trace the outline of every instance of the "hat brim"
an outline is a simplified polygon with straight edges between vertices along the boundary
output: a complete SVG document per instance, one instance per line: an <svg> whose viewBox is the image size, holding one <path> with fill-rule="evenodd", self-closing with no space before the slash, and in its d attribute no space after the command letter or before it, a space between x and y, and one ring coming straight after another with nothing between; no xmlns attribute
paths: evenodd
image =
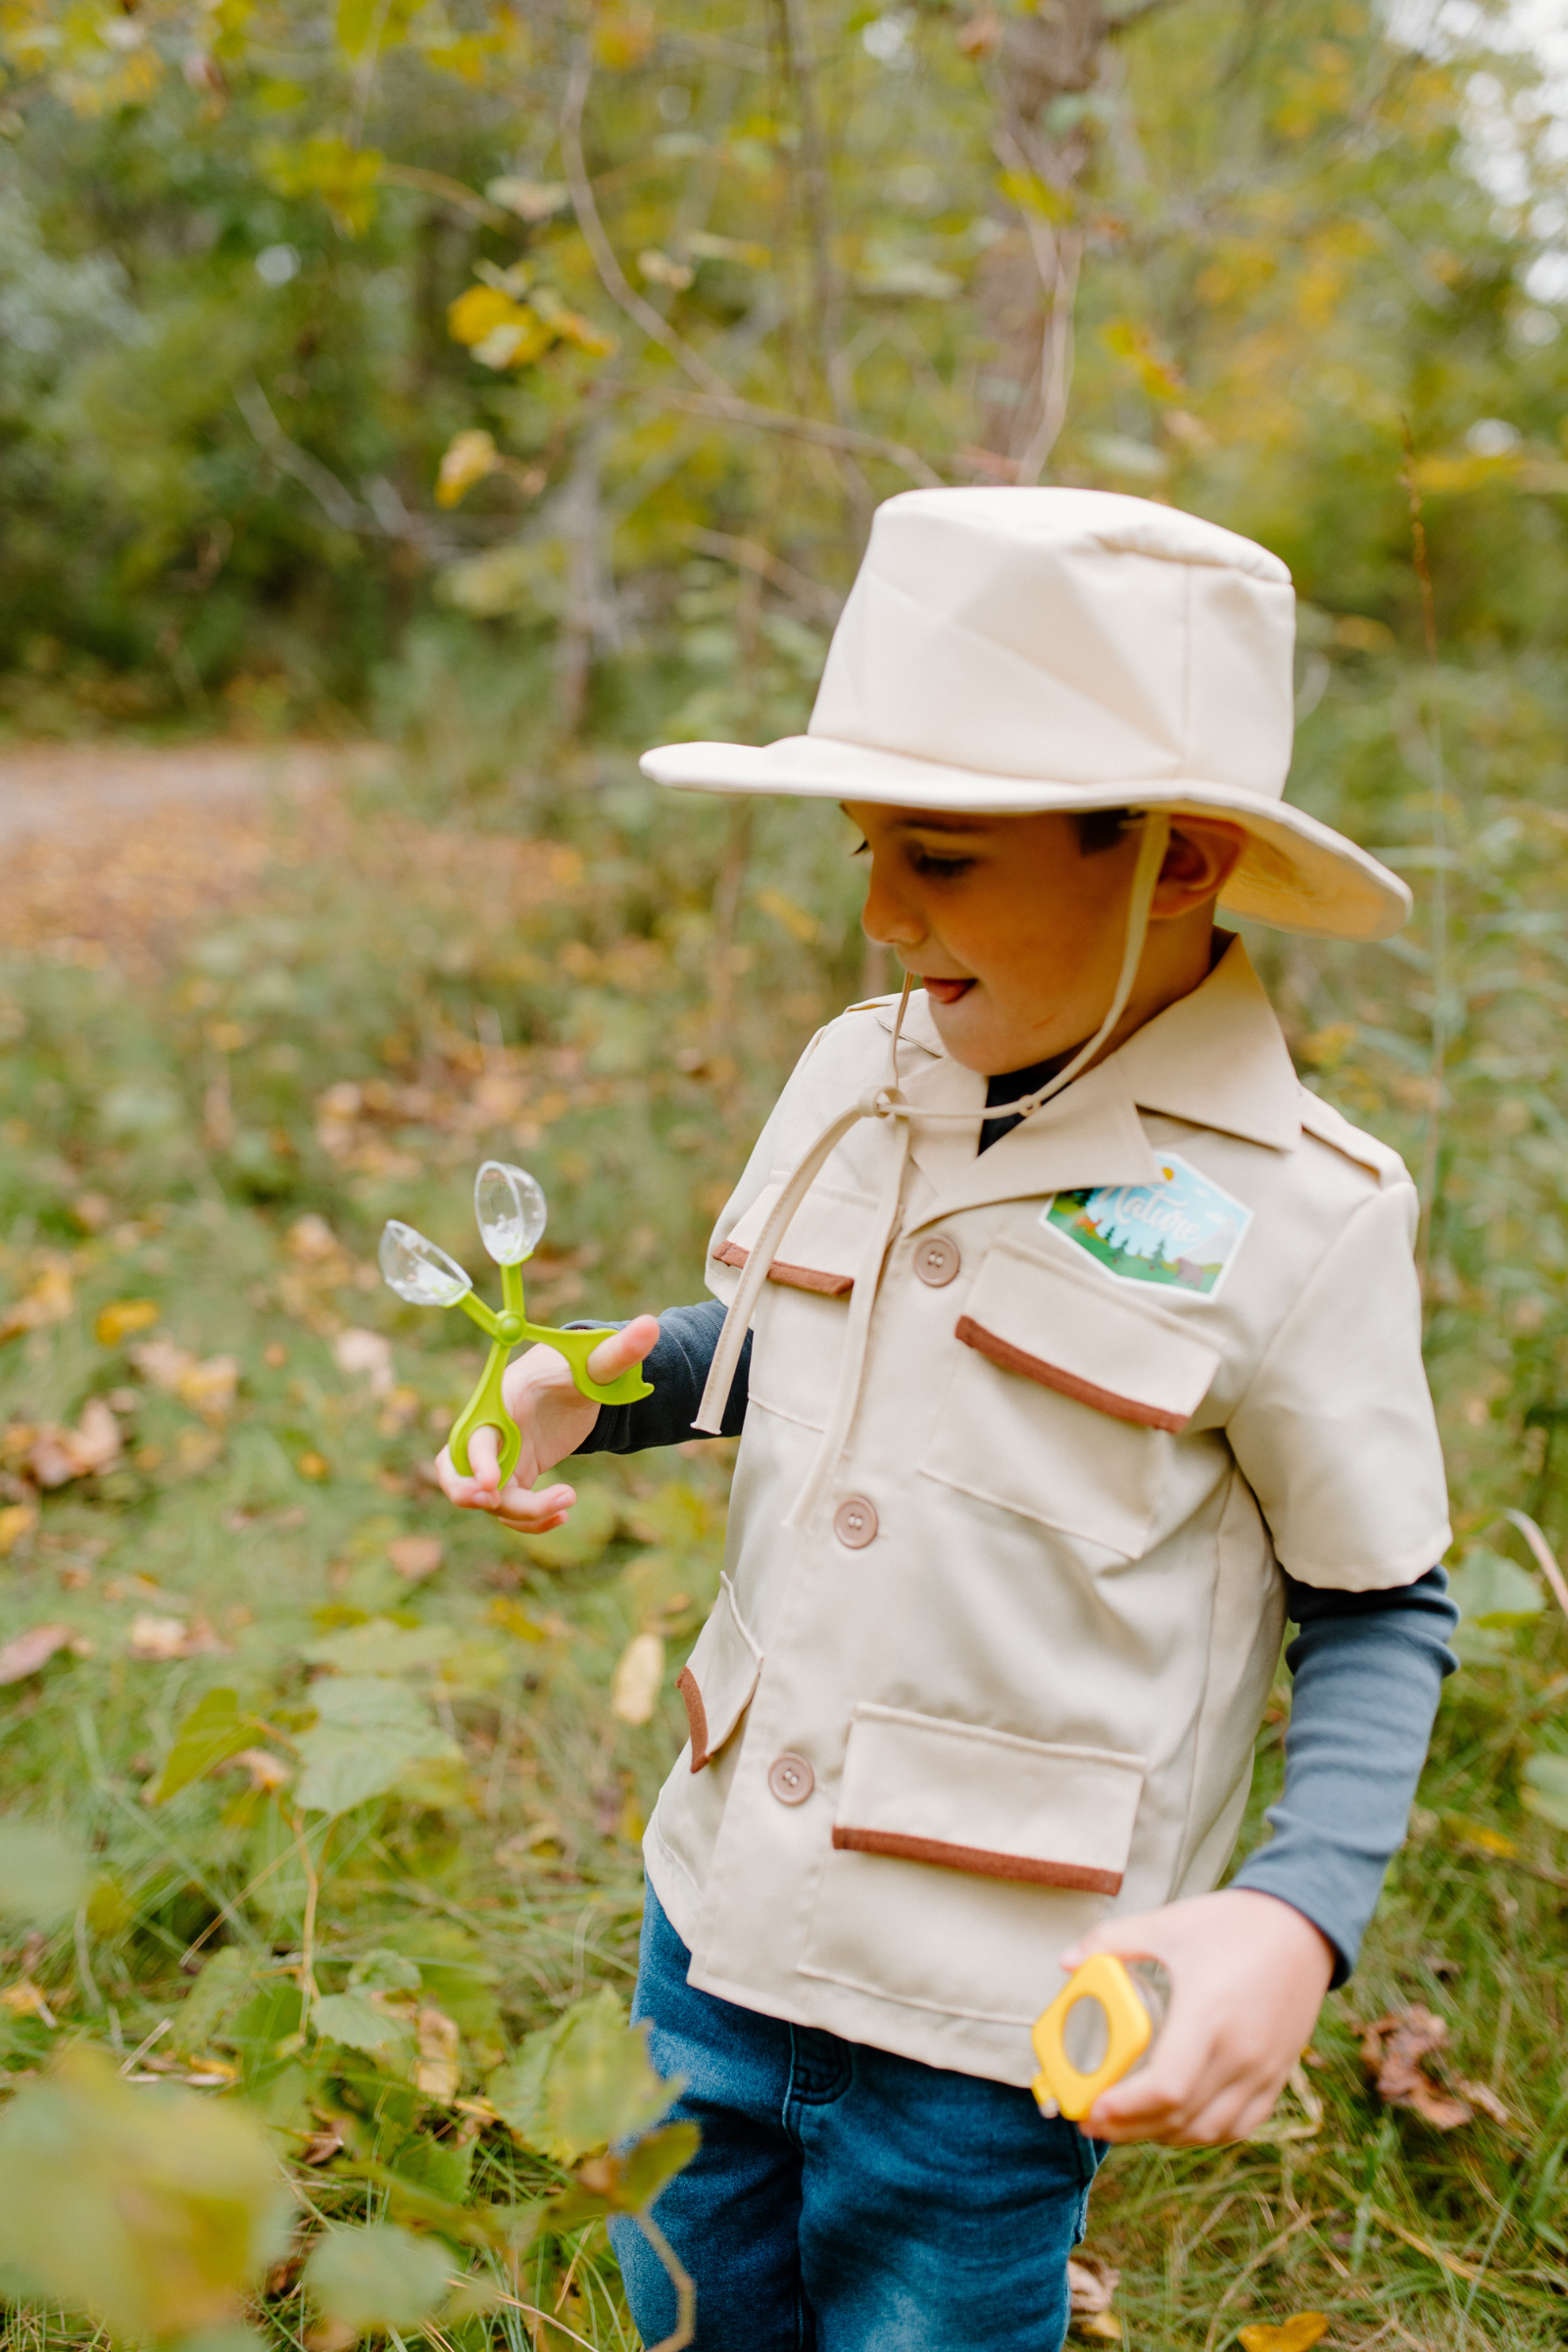
<svg viewBox="0 0 1568 2352"><path fill-rule="evenodd" d="M1087 811L1105 808L1161 808L1174 814L1212 815L1245 828L1250 841L1220 902L1227 910L1291 932L1375 941L1396 932L1408 918L1413 901L1405 883L1356 845L1297 807L1237 786L1182 777L1086 786L970 769L823 736L800 735L759 747L700 742L660 747L642 757L643 773L668 787L727 794L779 794L995 814Z"/></svg>

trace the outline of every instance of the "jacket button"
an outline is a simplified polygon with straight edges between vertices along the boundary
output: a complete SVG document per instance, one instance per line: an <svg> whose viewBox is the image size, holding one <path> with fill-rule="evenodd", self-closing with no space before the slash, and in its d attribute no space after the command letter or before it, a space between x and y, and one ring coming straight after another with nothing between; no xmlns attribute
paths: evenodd
<svg viewBox="0 0 1568 2352"><path fill-rule="evenodd" d="M768 1771L768 1787L774 1797L784 1805L798 1805L809 1797L814 1788L814 1775L810 1764L801 1755L792 1751L786 1751L775 1758Z"/></svg>
<svg viewBox="0 0 1568 2352"><path fill-rule="evenodd" d="M944 1287L953 1281L960 1269L960 1253L956 1244L946 1235L937 1234L924 1239L917 1245L914 1255L914 1270L921 1281L932 1288Z"/></svg>
<svg viewBox="0 0 1568 2352"><path fill-rule="evenodd" d="M860 1548L870 1544L878 1533L878 1516L872 1503L863 1496L850 1496L841 1502L834 1515L833 1523L834 1531L840 1542L850 1548Z"/></svg>

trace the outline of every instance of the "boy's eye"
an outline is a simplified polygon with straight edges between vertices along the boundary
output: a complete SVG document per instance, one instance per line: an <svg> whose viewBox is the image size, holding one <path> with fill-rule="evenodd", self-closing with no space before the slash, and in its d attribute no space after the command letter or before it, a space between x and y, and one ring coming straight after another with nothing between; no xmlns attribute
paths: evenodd
<svg viewBox="0 0 1568 2352"><path fill-rule="evenodd" d="M975 860L968 858L945 858L913 848L910 853L910 862L915 872L927 878L942 879L955 879L969 870Z"/></svg>

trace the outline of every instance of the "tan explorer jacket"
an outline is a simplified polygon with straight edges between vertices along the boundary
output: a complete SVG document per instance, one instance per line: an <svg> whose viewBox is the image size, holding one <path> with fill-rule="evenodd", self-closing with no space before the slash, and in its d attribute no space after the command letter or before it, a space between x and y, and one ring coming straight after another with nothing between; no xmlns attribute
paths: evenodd
<svg viewBox="0 0 1568 2352"><path fill-rule="evenodd" d="M1443 1466L1421 1360L1412 1185L1397 1157L1302 1089L1242 945L1232 942L1203 984L980 1156L985 1081L945 1054L922 994L912 998L897 1063L909 1120L865 1117L849 1129L792 1217L759 1303L722 1592L681 1680L694 1736L662 1791L644 1847L651 1882L693 1956L693 1984L743 2005L958 2071L1023 2084L1034 2073L1028 2026L1059 1985L1058 1953L1102 1916L1210 1889L1227 1866L1250 1784L1253 1740L1282 1640L1282 1566L1312 1586L1359 1590L1405 1585L1435 1565L1449 1544ZM712 1237L709 1281L726 1298L784 1181L831 1120L886 1081L894 1009L858 1006L817 1034L790 1081Z"/></svg>

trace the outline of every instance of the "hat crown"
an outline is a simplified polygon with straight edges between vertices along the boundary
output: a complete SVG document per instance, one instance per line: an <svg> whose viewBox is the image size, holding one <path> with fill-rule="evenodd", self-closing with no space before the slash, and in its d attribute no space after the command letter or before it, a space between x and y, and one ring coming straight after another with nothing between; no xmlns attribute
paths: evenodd
<svg viewBox="0 0 1568 2352"><path fill-rule="evenodd" d="M1255 543L1180 510L1126 496L1073 488L917 489L878 508L865 557L837 627L809 724L810 735L993 773L1095 790L1192 781L1230 786L1272 801L1282 798L1293 741L1294 593L1286 564Z"/></svg>

